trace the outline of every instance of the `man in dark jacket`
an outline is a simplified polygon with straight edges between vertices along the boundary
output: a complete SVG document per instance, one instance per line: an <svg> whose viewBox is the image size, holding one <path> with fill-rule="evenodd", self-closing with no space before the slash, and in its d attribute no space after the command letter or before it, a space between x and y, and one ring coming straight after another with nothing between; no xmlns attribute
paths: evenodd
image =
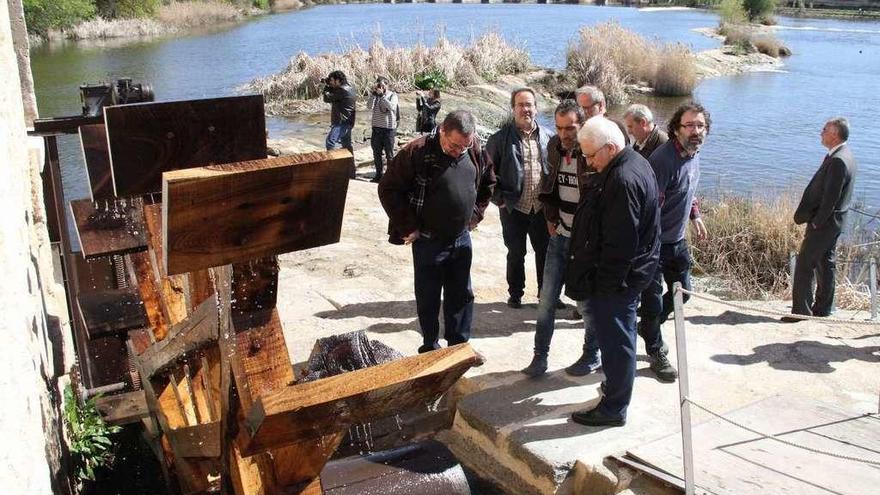
<svg viewBox="0 0 880 495"><path fill-rule="evenodd" d="M590 181L590 186L576 212L573 224L570 257L566 280L566 295L578 301L579 308L598 338L606 380L602 399L595 408L574 413L571 418L578 423L591 426L621 426L625 424L627 408L631 399L636 367L636 311L640 294L649 284L656 269L659 256L660 234L659 198L656 179L647 161L625 143L623 135L616 124L602 117L596 117L587 121L578 136L582 152L598 175Z"/></svg>
<svg viewBox="0 0 880 495"><path fill-rule="evenodd" d="M835 118L827 121L821 132L821 142L829 151L821 165L804 191L801 201L794 215L795 224L806 224L805 234L797 258L793 282L792 313L797 315L816 316L830 316L833 306L835 283L835 250L851 201L851 196L857 170L856 161L847 144L850 128L845 118ZM783 317L784 322L800 321L793 317ZM814 303L812 284L816 278L816 292Z"/></svg>
<svg viewBox="0 0 880 495"><path fill-rule="evenodd" d="M520 308L525 286L525 275L524 262L527 250L526 239L530 239L535 255L537 283L539 295L542 286L545 257L549 237L541 203L538 198L541 174L548 174L547 144L553 133L536 122L538 112L534 90L530 88L519 88L512 92L510 101L514 120L507 123L487 140L486 149L494 169L498 182L492 201L499 207L504 243L507 249L507 261L506 272L509 296L507 303L510 308Z"/></svg>
<svg viewBox="0 0 880 495"><path fill-rule="evenodd" d="M474 299L470 276L472 246L469 232L481 221L492 194L495 183L493 172L480 148L474 117L466 111L457 110L448 114L437 131L409 142L392 160L378 187L379 198L390 219L392 236L412 245L415 295L419 323L423 337L423 344L417 351L421 353L439 349L439 312L443 293L444 337L450 345L467 342L470 334Z"/></svg>
<svg viewBox="0 0 880 495"><path fill-rule="evenodd" d="M645 105L641 104L633 104L628 108L624 114L624 120L627 131L634 139L633 145L633 149L641 154L645 159L649 159L654 150L668 141L668 134L656 125L655 126L653 112Z"/></svg>
<svg viewBox="0 0 880 495"><path fill-rule="evenodd" d="M356 95L354 89L348 84L346 75L341 71L337 70L330 73L325 80L325 86L323 90L323 101L331 103L331 127L326 139L326 150L344 148L353 153L351 136L356 114ZM355 172L352 170L352 178Z"/></svg>

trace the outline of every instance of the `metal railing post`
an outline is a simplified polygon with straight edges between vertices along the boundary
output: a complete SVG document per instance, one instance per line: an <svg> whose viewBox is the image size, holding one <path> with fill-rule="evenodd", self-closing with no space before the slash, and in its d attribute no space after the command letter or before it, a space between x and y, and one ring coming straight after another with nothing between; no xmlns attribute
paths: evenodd
<svg viewBox="0 0 880 495"><path fill-rule="evenodd" d="M877 300L877 279L876 258L870 258L869 271L869 280L870 302L871 320L876 321L878 317Z"/></svg>
<svg viewBox="0 0 880 495"><path fill-rule="evenodd" d="M677 282L673 285L674 295L674 316L676 340L677 358L679 373L680 415L681 419L685 488L686 495L691 495L695 494L693 455L693 450L689 393L688 367L687 360L685 325L683 310L683 296L681 283Z"/></svg>
<svg viewBox="0 0 880 495"><path fill-rule="evenodd" d="M796 266L796 253L791 251L789 262L789 284L793 292L794 281L794 277Z"/></svg>

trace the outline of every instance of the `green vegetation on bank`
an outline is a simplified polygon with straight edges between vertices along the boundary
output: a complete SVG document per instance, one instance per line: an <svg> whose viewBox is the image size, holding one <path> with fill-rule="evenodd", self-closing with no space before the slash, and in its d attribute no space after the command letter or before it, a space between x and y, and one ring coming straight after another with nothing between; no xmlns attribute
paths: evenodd
<svg viewBox="0 0 880 495"><path fill-rule="evenodd" d="M300 4L289 0L214 0L192 1L162 0L23 0L23 8L29 33L46 38L52 31L71 30L85 21L97 21L97 25L106 27L108 21L137 19L167 24L173 27L201 25L216 22L216 16L211 14L218 11L235 12L238 19L242 16L241 12L254 8L266 10L274 7L275 3L286 5L293 3ZM158 34L155 25L139 30L145 34ZM175 12L187 13L186 22L176 22ZM131 23L122 23L123 29L130 29L137 26ZM91 29L84 32L95 32L93 25ZM224 14L223 18L228 18L229 14ZM117 29L120 34L125 31Z"/></svg>

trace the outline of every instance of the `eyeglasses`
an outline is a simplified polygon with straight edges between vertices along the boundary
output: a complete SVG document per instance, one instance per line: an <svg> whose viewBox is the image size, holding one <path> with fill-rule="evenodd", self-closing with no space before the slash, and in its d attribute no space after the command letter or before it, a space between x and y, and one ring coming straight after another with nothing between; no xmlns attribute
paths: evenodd
<svg viewBox="0 0 880 495"><path fill-rule="evenodd" d="M465 152L469 150L473 147L472 143L465 146L454 142L448 139L447 143L447 147L452 151L457 151L461 153Z"/></svg>
<svg viewBox="0 0 880 495"><path fill-rule="evenodd" d="M696 123L693 122L685 124L681 124L680 127L684 128L691 132L695 130L699 132L703 132L707 129L707 125L703 123Z"/></svg>
<svg viewBox="0 0 880 495"><path fill-rule="evenodd" d="M606 145L604 145L591 154L586 154L584 155L587 160L591 162L592 162L597 155L607 146L607 142Z"/></svg>

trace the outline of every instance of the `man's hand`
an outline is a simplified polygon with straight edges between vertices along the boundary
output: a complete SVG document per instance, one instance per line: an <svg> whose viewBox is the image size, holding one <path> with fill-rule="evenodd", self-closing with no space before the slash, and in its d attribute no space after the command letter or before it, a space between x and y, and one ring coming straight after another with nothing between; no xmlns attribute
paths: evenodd
<svg viewBox="0 0 880 495"><path fill-rule="evenodd" d="M701 217L699 217L692 220L693 225L695 229L698 240L706 240L708 237L708 231Z"/></svg>
<svg viewBox="0 0 880 495"><path fill-rule="evenodd" d="M403 237L404 243L405 244L410 244L416 241L420 236L420 232L417 228L416 230L407 235L408 236Z"/></svg>
<svg viewBox="0 0 880 495"><path fill-rule="evenodd" d="M557 226L554 222L546 221L549 234L551 237L555 237L557 234Z"/></svg>

